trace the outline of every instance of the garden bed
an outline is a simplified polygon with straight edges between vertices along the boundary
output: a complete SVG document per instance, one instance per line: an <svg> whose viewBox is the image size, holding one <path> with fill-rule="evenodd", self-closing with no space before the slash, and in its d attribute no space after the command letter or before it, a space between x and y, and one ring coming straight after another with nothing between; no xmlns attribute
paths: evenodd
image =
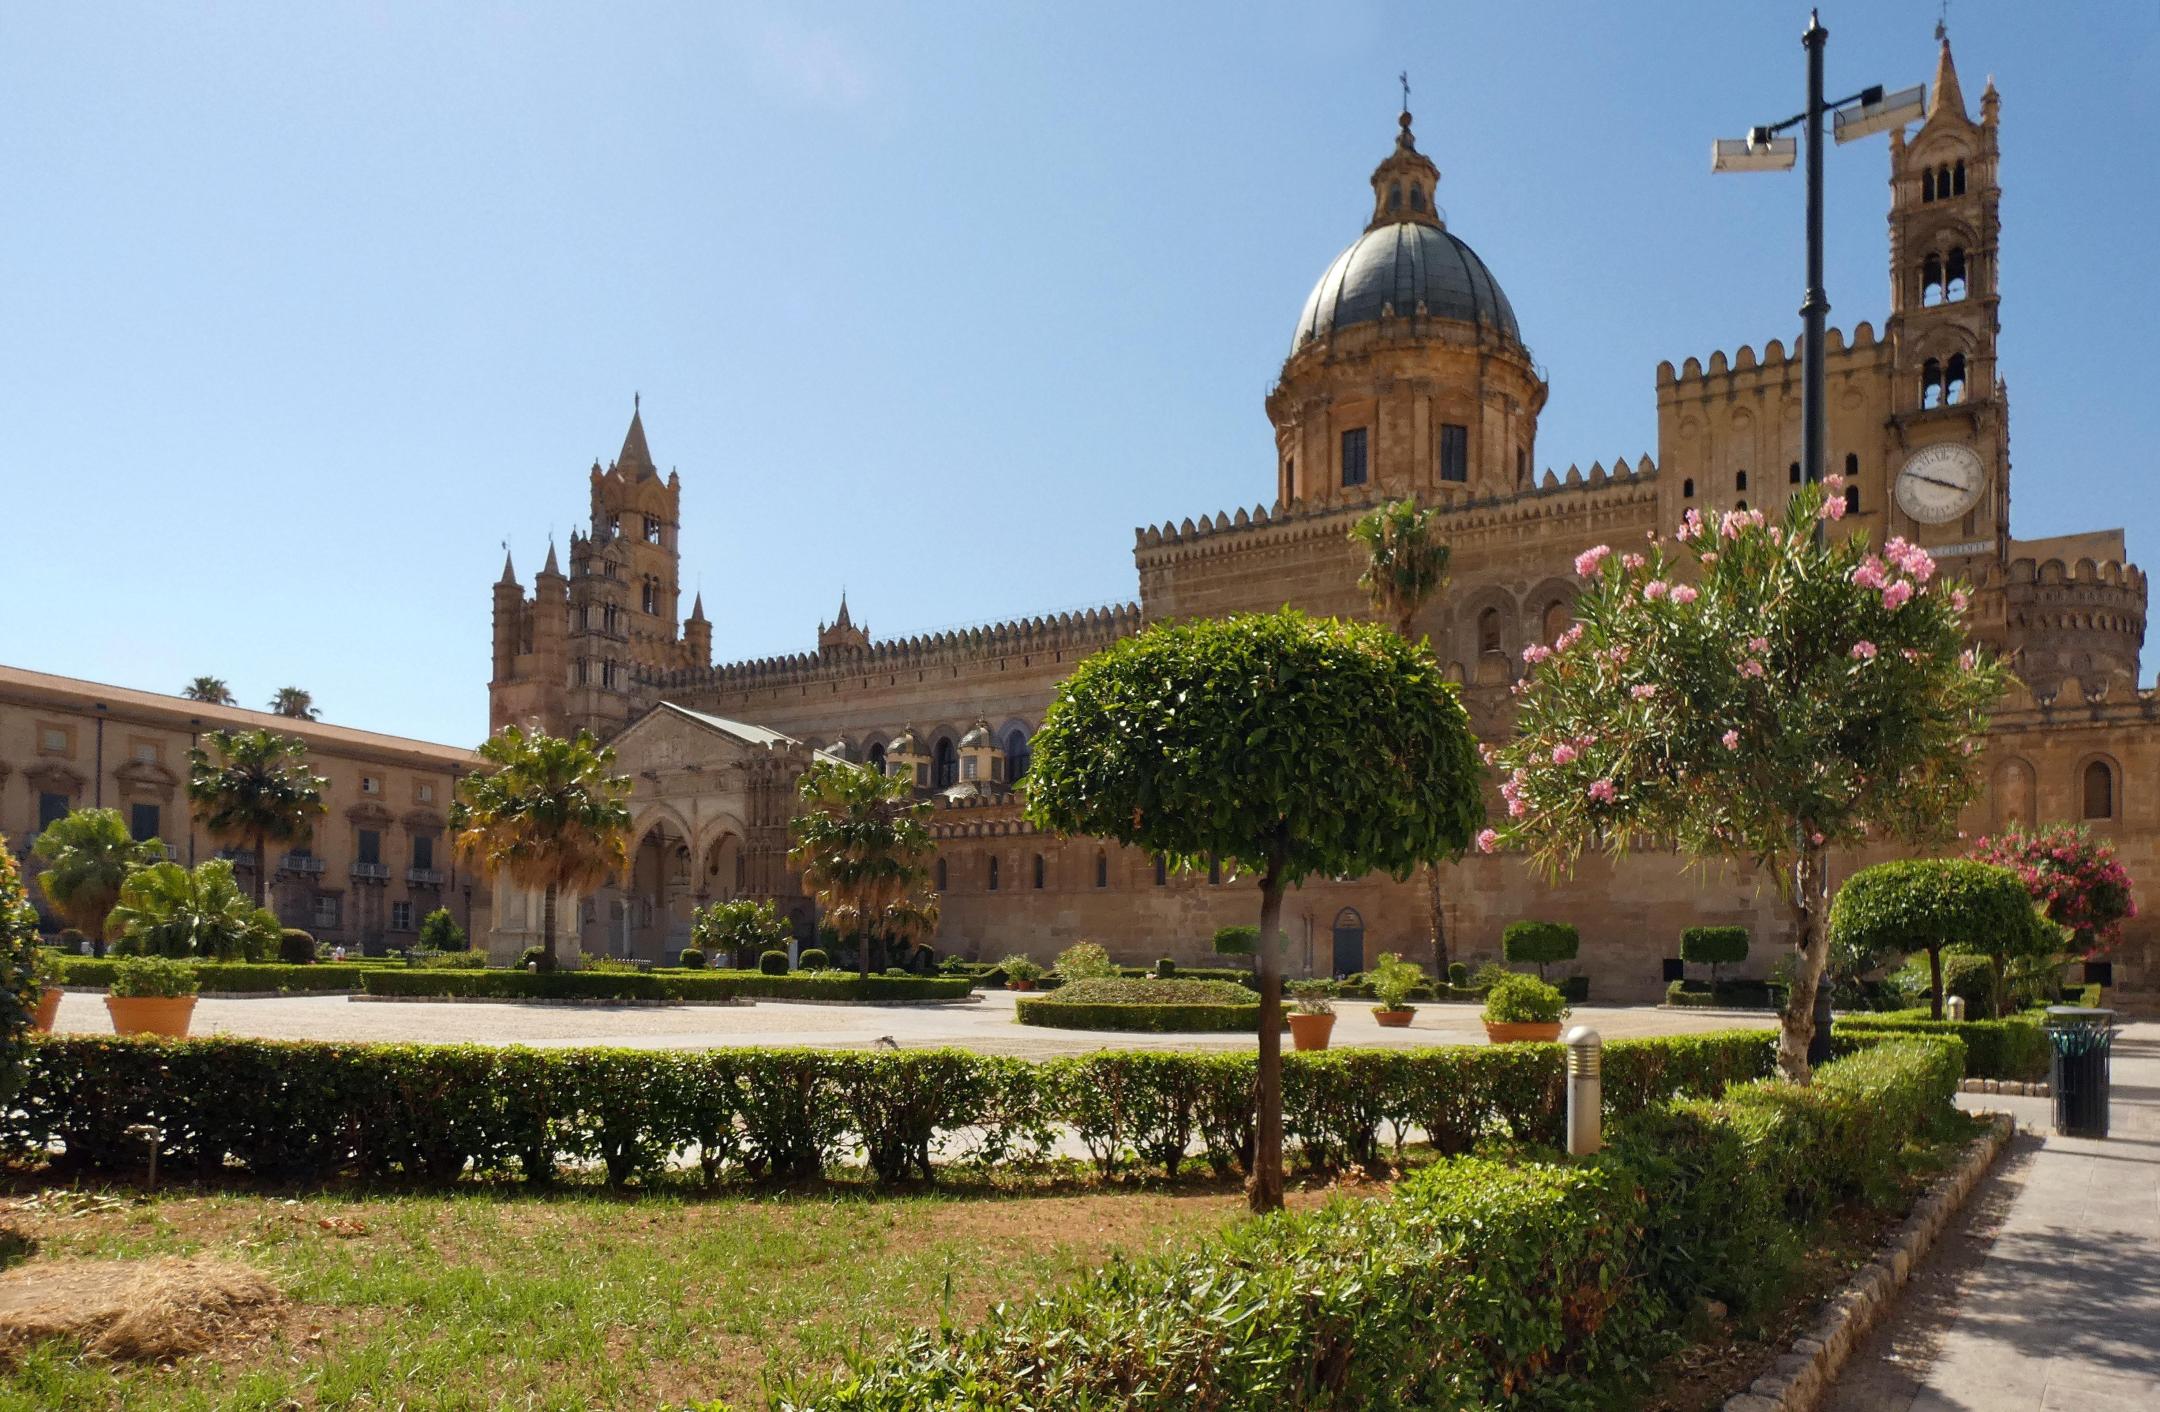
<svg viewBox="0 0 2160 1412"><path fill-rule="evenodd" d="M1101 978L1072 981L1050 996L1017 1001L1015 1019L1021 1024L1072 1029L1161 1033L1258 1031L1260 1008L1256 998L1240 984L1231 981L1166 978Z"/></svg>

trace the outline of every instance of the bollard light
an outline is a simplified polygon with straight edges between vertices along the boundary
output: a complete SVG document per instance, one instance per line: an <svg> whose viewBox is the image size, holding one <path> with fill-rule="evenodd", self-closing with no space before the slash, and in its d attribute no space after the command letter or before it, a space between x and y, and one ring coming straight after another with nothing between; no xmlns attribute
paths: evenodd
<svg viewBox="0 0 2160 1412"><path fill-rule="evenodd" d="M1943 1009L1945 1018L1952 1021L1963 1021L1966 1017L1966 1000L1963 996L1951 995L1944 998Z"/></svg>
<svg viewBox="0 0 2160 1412"><path fill-rule="evenodd" d="M1584 1026L1575 1026L1562 1037L1566 1052L1567 1100L1567 1151L1574 1156L1585 1156L1600 1152L1602 1144L1602 1039L1596 1031Z"/></svg>

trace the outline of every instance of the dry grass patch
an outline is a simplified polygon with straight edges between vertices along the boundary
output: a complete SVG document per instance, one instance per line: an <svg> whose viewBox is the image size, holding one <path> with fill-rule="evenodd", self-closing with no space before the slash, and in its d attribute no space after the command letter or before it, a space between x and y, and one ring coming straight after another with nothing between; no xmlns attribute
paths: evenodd
<svg viewBox="0 0 2160 1412"><path fill-rule="evenodd" d="M12 1363L37 1344L54 1339L77 1344L92 1358L126 1362L162 1362L202 1352L213 1346L249 1342L277 1326L285 1301L278 1288L248 1265L212 1256L141 1260L32 1262L0 1275L0 1361Z"/></svg>

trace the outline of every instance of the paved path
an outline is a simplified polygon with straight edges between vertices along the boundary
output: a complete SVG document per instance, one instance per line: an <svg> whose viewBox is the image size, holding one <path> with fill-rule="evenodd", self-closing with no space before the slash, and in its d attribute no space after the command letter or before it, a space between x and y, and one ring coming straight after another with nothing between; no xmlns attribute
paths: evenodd
<svg viewBox="0 0 2160 1412"><path fill-rule="evenodd" d="M2009 1108L2019 1119L2021 1134L1906 1290L1897 1310L1854 1356L1823 1406L1826 1412L2152 1412L2160 1407L2160 1023L2127 1026L2115 1041L2111 1136L2104 1141L2055 1137L2049 1100L1965 1096L1966 1106Z"/></svg>
<svg viewBox="0 0 2160 1412"><path fill-rule="evenodd" d="M342 995L198 1000L191 1032L267 1038L677 1048L787 1044L863 1049L890 1035L904 1048L953 1046L984 1053L1041 1057L1111 1048L1231 1049L1252 1047L1250 1035L1137 1035L1047 1029L1015 1024L1010 993L984 992L979 1003L911 1006L813 1005L768 1001L742 1006L600 1007L440 1002L410 1003L353 1000ZM1381 1029L1363 1004L1337 1006L1336 1047L1484 1042L1478 1007L1470 1005L1423 1005L1408 1029ZM1591 1025L1607 1039L1769 1025L1771 1017L1584 1005L1575 1011L1572 1022ZM65 993L56 1026L59 1031L111 1032L100 993Z"/></svg>

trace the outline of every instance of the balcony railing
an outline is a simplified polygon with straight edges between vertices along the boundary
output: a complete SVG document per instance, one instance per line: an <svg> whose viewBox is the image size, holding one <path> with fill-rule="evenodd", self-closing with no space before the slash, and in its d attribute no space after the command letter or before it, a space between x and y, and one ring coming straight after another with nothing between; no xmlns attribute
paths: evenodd
<svg viewBox="0 0 2160 1412"><path fill-rule="evenodd" d="M220 850L219 856L230 862L236 870L252 871L257 863L253 850Z"/></svg>
<svg viewBox="0 0 2160 1412"><path fill-rule="evenodd" d="M387 880L392 873L388 865L377 862L356 861L351 866L351 876L360 879Z"/></svg>
<svg viewBox="0 0 2160 1412"><path fill-rule="evenodd" d="M284 871L301 874L319 874L325 871L325 860L310 854L289 852L281 856L279 867Z"/></svg>
<svg viewBox="0 0 2160 1412"><path fill-rule="evenodd" d="M446 875L444 871L431 868L412 867L407 870L406 879L410 886L439 887L445 883Z"/></svg>
<svg viewBox="0 0 2160 1412"><path fill-rule="evenodd" d="M161 843L163 855L167 861L176 861L178 857L178 851L175 845L168 843Z"/></svg>

